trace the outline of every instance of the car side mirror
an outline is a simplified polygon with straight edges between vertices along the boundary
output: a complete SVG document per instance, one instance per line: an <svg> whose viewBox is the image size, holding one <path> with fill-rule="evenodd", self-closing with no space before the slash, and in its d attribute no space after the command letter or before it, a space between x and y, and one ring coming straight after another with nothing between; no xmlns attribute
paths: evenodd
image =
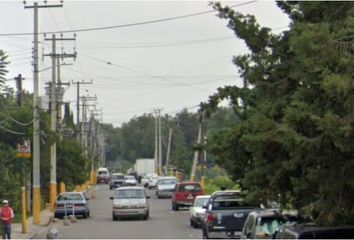
<svg viewBox="0 0 354 240"><path fill-rule="evenodd" d="M86 200L90 200L91 199L87 197Z"/></svg>
<svg viewBox="0 0 354 240"><path fill-rule="evenodd" d="M203 205L202 208L204 209L208 209L207 205Z"/></svg>
<svg viewBox="0 0 354 240"><path fill-rule="evenodd" d="M115 198L111 197L110 196L110 200L113 200Z"/></svg>
<svg viewBox="0 0 354 240"><path fill-rule="evenodd" d="M146 196L147 200L148 199L152 198L150 196Z"/></svg>

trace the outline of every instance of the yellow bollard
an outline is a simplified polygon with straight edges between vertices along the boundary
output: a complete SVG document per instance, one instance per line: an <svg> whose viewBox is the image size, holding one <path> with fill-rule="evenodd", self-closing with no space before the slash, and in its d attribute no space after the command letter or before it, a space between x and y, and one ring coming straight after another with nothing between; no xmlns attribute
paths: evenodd
<svg viewBox="0 0 354 240"><path fill-rule="evenodd" d="M60 184L60 193L66 192L66 189L65 184L66 183L62 182Z"/></svg>
<svg viewBox="0 0 354 240"><path fill-rule="evenodd" d="M39 186L35 186L34 188L33 186L33 224L38 225L41 223L41 213L40 215L41 207L41 193L40 188Z"/></svg>
<svg viewBox="0 0 354 240"><path fill-rule="evenodd" d="M26 197L26 189L23 185L21 188L22 192L22 233L25 234L28 232L27 214Z"/></svg>
<svg viewBox="0 0 354 240"><path fill-rule="evenodd" d="M55 203L57 195L57 184L55 183L51 183L50 186L50 211L53 212L54 210Z"/></svg>

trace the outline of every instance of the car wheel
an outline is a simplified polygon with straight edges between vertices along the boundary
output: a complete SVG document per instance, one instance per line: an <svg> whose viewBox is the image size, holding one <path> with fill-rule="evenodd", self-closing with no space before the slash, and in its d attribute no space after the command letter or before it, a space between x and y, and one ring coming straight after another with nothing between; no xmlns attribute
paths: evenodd
<svg viewBox="0 0 354 240"><path fill-rule="evenodd" d="M144 215L143 219L146 220L149 218L149 212L148 212Z"/></svg>
<svg viewBox="0 0 354 240"><path fill-rule="evenodd" d="M82 215L85 220L87 217L87 212L84 212L86 213L82 213L84 214Z"/></svg>
<svg viewBox="0 0 354 240"><path fill-rule="evenodd" d="M87 212L87 217L90 217L90 211Z"/></svg>
<svg viewBox="0 0 354 240"><path fill-rule="evenodd" d="M118 220L117 215L116 217L113 213L112 215L112 219L113 221L117 221Z"/></svg>
<svg viewBox="0 0 354 240"><path fill-rule="evenodd" d="M198 226L197 222L193 222L193 226L192 224L193 228L198 228Z"/></svg>
<svg viewBox="0 0 354 240"><path fill-rule="evenodd" d="M172 210L175 211L176 211L176 207L175 204L172 204Z"/></svg>
<svg viewBox="0 0 354 240"><path fill-rule="evenodd" d="M175 207L176 211L179 211L179 205L176 204Z"/></svg>
<svg viewBox="0 0 354 240"><path fill-rule="evenodd" d="M191 217L190 219L190 226L194 227L194 223Z"/></svg>

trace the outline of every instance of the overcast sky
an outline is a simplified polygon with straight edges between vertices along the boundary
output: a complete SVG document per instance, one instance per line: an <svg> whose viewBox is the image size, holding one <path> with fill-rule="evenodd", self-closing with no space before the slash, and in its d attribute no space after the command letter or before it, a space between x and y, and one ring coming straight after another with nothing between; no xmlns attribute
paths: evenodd
<svg viewBox="0 0 354 240"><path fill-rule="evenodd" d="M191 17L155 23L102 30L77 32L76 41L57 42L57 51L61 52L63 47L66 53L72 53L75 46L78 55L76 61L67 58L64 62L72 65L61 67L62 82L94 80L92 85L81 85L81 95L97 96L97 109L103 109L103 122L119 126L133 117L150 112L155 108L162 108L164 113L174 115L185 107L195 112L199 103L207 100L208 96L216 92L217 87L228 85L241 85L241 80L238 76L236 67L231 63L233 55L246 53L247 49L242 41L236 38L233 32L227 28L227 21L219 19L214 12ZM62 8L40 8L39 13L39 32L63 31L122 25L167 18L212 10L207 1L64 1ZM0 36L0 48L8 53L10 62L7 85L15 86L11 79L21 73L25 77L24 88L31 93L33 88L32 64L32 35L23 35L19 36ZM0 34L13 33L31 33L33 29L33 9L24 9L23 1L0 1L0 17L1 25ZM280 33L290 23L287 17L272 1L257 1L233 8L241 13L255 15L260 25L272 28L276 33ZM70 106L76 113L76 85L67 86L64 99L71 102ZM41 72L40 79L40 94L44 95L45 82L51 81L51 69ZM51 52L51 42L44 40L44 36L40 35L40 52L47 54ZM40 70L51 67L51 59L40 57ZM228 1L224 4L231 5L246 3L240 1ZM72 38L74 33L64 33L64 37ZM51 4L58 4L60 1L47 1ZM27 1L27 5L33 5L33 1ZM44 4L43 0L39 2L40 6Z"/></svg>

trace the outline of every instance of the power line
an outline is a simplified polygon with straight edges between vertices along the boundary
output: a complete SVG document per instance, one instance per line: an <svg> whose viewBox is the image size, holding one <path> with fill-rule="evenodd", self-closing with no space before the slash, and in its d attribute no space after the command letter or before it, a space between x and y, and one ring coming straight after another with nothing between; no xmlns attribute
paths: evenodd
<svg viewBox="0 0 354 240"><path fill-rule="evenodd" d="M0 128L10 133L17 135L26 135L26 133L25 133L14 131L5 127L0 125Z"/></svg>
<svg viewBox="0 0 354 240"><path fill-rule="evenodd" d="M52 34L62 33L83 32L87 32L91 31L104 30L121 28L138 26L163 22L181 19L197 16L206 14L218 11L215 9L212 10L204 11L200 12L172 17L170 17L159 19L134 23L117 25L102 27L87 28L58 31L45 32L37 33L40 34ZM4 34L0 34L0 36L16 36L33 35L33 33L2 33ZM231 8L242 6L257 2L259 0L253 0L255 1L251 1L239 4L228 6Z"/></svg>
<svg viewBox="0 0 354 240"><path fill-rule="evenodd" d="M20 122L14 118L12 116L9 112L7 108L3 102L3 100L0 96L0 102L2 106L6 112L8 116L12 121L21 126L27 126L33 123L33 120L30 121L32 122L24 123Z"/></svg>

